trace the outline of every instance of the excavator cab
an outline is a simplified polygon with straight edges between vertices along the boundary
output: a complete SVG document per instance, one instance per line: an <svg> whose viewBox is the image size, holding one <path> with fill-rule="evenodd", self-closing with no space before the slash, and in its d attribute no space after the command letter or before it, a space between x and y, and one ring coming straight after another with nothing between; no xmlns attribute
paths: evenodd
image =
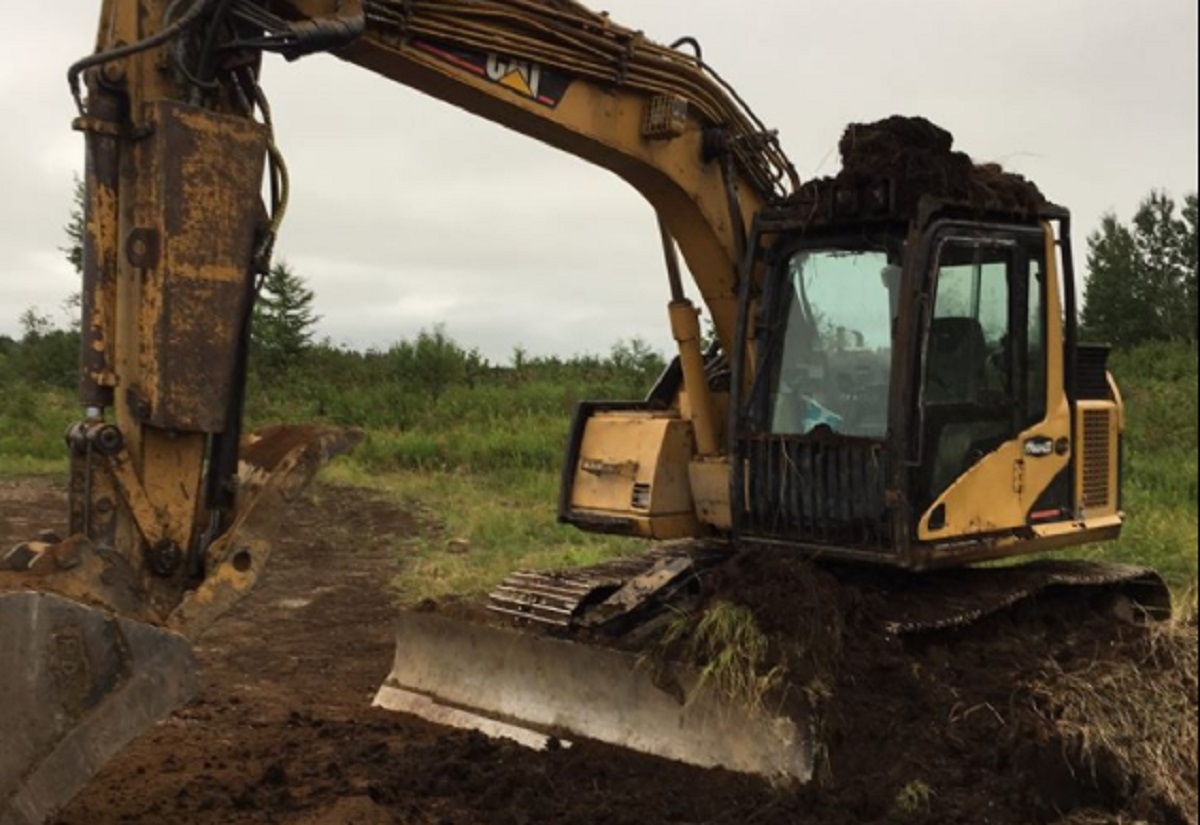
<svg viewBox="0 0 1200 825"><path fill-rule="evenodd" d="M1088 347L1082 360L1076 340L1068 213L1048 205L1039 213L980 216L954 206L926 201L917 218L902 221L842 215L814 225L809 213L791 208L769 218L757 239L768 261L761 285L744 278L740 321L749 332L733 360L737 440L733 487L736 532L742 541L789 546L827 556L918 569L966 563L1116 536L1120 523L1116 498L1122 402L1103 374L1103 349Z"/></svg>
<svg viewBox="0 0 1200 825"><path fill-rule="evenodd" d="M722 536L738 547L788 547L804 554L918 571L1040 552L1117 537L1120 530L1120 445L1124 414L1121 398L1106 372L1106 349L1077 344L1069 212L1046 202L988 210L927 195L904 196L901 182L869 182L848 197L839 183L808 183L794 201L760 213L738 282L737 333L729 353L710 353L703 379L687 381L677 363L645 402L582 404L566 457L560 518L584 529L664 539ZM708 457L697 447L696 384L706 383L729 454Z"/></svg>

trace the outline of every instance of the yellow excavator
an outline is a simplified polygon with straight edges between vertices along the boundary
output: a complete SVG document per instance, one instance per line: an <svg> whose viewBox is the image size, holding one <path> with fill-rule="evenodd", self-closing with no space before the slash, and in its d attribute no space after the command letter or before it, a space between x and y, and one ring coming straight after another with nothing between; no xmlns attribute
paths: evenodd
<svg viewBox="0 0 1200 825"><path fill-rule="evenodd" d="M781 551L936 581L932 572L1116 538L1121 528L1123 405L1100 348L1078 342L1069 214L1024 181L953 152L950 135L924 120L899 118L846 130L839 176L802 183L772 133L707 63L694 39L663 46L569 0L103 0L96 51L68 70L87 152L79 423L69 430L69 531L25 542L4 555L0 591L0 825L43 822L128 740L187 700L196 687L189 642L251 589L271 554L272 522L327 460L355 445L359 433L328 427L282 427L248 435L241 428L252 308L288 204L290 183L259 74L266 52L292 60L323 51L612 171L636 188L657 210L671 298L667 313L679 354L645 401L580 403L567 447L558 517L582 529L654 539L647 556L580 571L516 573L489 597L492 621L472 623L425 612L400 616L396 662L378 704L535 743L551 737L587 737L690 762L807 781L817 743L803 712L764 713L710 693L682 666L669 686L618 645L581 644L572 633L633 624L701 570L736 552ZM938 623L962 622L1052 588L1088 587L1123 593L1152 610L1170 603L1160 578L1139 568L1053 563L985 568L918 591ZM684 296L685 268L711 317L716 343L704 347L697 308Z"/></svg>

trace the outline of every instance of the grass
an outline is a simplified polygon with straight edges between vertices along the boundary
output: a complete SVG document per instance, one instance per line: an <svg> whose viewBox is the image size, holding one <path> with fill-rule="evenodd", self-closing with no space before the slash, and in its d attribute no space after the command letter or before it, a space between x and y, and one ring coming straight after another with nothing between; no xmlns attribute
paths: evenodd
<svg viewBox="0 0 1200 825"><path fill-rule="evenodd" d="M683 659L699 666L699 681L690 694L694 698L706 687L733 703L755 711L762 711L767 698L781 686L787 670L772 653L771 641L759 627L751 610L745 606L717 600L697 618L683 613L670 624L660 643L664 660Z"/></svg>
<svg viewBox="0 0 1200 825"><path fill-rule="evenodd" d="M66 472L67 463L64 435L69 425L78 419L79 414L66 391L48 387L34 387L27 382L15 380L0 373L0 475L16 475Z"/></svg>
<svg viewBox="0 0 1200 825"><path fill-rule="evenodd" d="M928 784L920 780L914 780L906 785L897 792L893 806L895 811L900 815L906 817L927 813L931 810L936 793Z"/></svg>
<svg viewBox="0 0 1200 825"><path fill-rule="evenodd" d="M21 455L0 455L0 477L11 476L60 475L65 477L68 467L66 458L52 459L45 459Z"/></svg>
<svg viewBox="0 0 1200 825"><path fill-rule="evenodd" d="M251 384L251 424L277 420L365 424L368 439L332 471L334 480L378 489L425 513L430 535L411 547L413 563L397 585L409 599L484 592L516 567L554 568L588 563L637 549L637 543L584 534L555 523L558 471L571 408L577 398L635 396L658 365L630 365L628 353L605 360L529 362L517 369L489 369L432 392L391 383L391 354L365 360L346 353L324 353L330 364L318 363L282 385ZM1125 395L1129 419L1125 508L1129 516L1121 541L1074 551L1077 556L1147 565L1160 570L1185 604L1194 603L1197 577L1198 518L1197 463L1197 354L1179 346L1153 345L1113 356L1112 367ZM23 378L0 358L0 476L66 472L62 433L78 414L69 390Z"/></svg>
<svg viewBox="0 0 1200 825"><path fill-rule="evenodd" d="M393 583L406 601L415 602L452 595L471 597L485 594L516 569L554 569L586 565L644 549L639 541L584 533L556 522L557 476L546 472L519 468L488 473L399 471L376 475L354 461L340 461L323 476L330 481L374 489L403 502L426 527L403 548L410 560Z"/></svg>
<svg viewBox="0 0 1200 825"><path fill-rule="evenodd" d="M1169 624L1156 629L1141 657L1105 657L1084 666L1047 662L1045 669L1029 688L1035 703L1054 724L1066 750L1074 751L1079 767L1094 779L1128 785L1127 792L1163 802L1173 815L1164 815L1164 821L1183 821L1182 812L1197 811L1197 728L1195 724L1198 687L1197 641L1195 628Z"/></svg>

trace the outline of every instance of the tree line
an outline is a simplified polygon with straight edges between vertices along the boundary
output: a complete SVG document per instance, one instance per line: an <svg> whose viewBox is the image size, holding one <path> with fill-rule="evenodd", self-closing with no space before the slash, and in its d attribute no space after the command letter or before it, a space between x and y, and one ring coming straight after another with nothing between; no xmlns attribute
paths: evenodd
<svg viewBox="0 0 1200 825"><path fill-rule="evenodd" d="M491 365L478 351L460 346L440 325L385 347L357 353L316 339L315 294L286 262L277 262L262 279L253 313L250 384L260 392L276 397L323 386L317 411L333 406L336 392L362 395L366 388L385 381L406 392L419 392L435 400L450 388L504 380L547 380L635 395L644 390L664 368L664 358L641 340L618 342L606 356L533 358L516 348L510 365ZM1197 247L1197 194L1188 193L1180 205L1164 191L1152 191L1143 199L1129 224L1109 212L1087 240L1089 273L1081 316L1085 338L1127 349L1151 342L1179 342L1195 350L1198 342ZM0 379L13 376L36 384L70 389L75 385L79 339L76 324L63 330L37 308L27 309L20 318L21 338L0 337ZM82 271L83 187L78 181L62 252L77 272ZM65 302L66 309L78 312L77 295Z"/></svg>
<svg viewBox="0 0 1200 825"><path fill-rule="evenodd" d="M1196 350L1198 337L1197 250L1197 193L1186 194L1181 205L1163 191L1154 191L1144 198L1128 225L1111 212L1103 216L1100 227L1088 237L1088 279L1081 321L1087 338L1125 349L1152 342L1179 342Z"/></svg>

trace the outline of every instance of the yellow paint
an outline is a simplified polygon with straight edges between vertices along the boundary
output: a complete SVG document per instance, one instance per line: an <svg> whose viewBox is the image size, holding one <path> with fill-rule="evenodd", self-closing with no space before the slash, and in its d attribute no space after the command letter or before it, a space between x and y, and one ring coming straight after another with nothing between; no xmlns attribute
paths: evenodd
<svg viewBox="0 0 1200 825"><path fill-rule="evenodd" d="M500 84L526 97L533 98L534 94L532 90L518 71L510 71L500 82Z"/></svg>
<svg viewBox="0 0 1200 825"><path fill-rule="evenodd" d="M648 412L615 412L596 415L588 421L581 443L579 463L575 469L571 506L574 510L603 514L610 518L649 519L655 522L671 518L690 520L694 531L695 518L687 469L695 450L691 426L674 415Z"/></svg>
<svg viewBox="0 0 1200 825"><path fill-rule="evenodd" d="M728 460L700 460L689 463L689 479L697 517L700 522L722 532L727 532L732 529L732 510L730 500L730 482L732 467Z"/></svg>

